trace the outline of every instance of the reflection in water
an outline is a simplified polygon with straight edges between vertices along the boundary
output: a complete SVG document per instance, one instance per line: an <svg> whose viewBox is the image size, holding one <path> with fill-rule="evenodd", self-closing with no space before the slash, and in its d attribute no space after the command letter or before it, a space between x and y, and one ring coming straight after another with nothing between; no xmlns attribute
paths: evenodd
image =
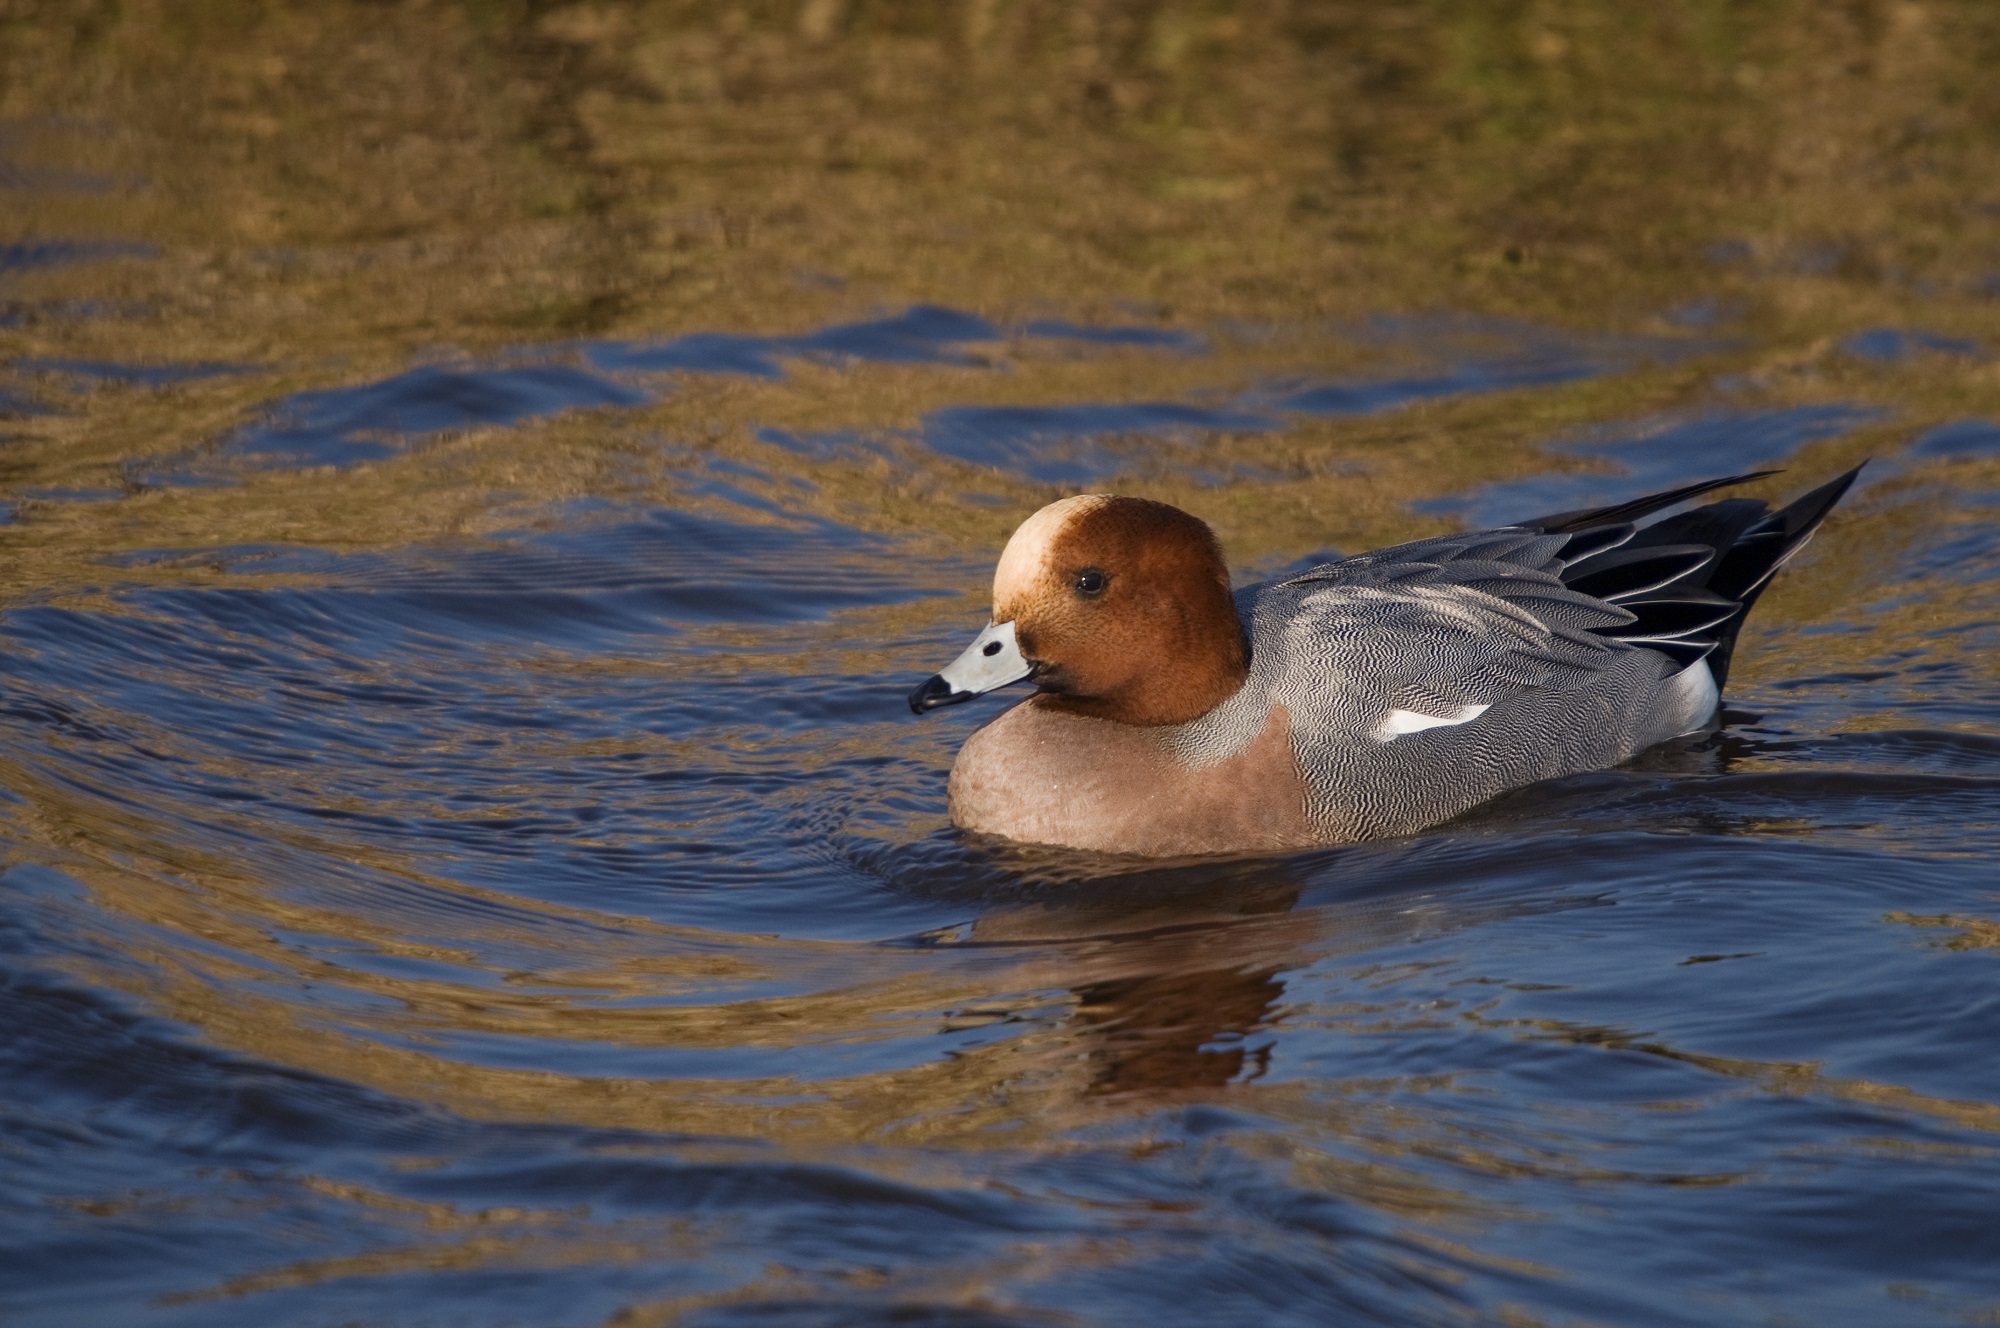
<svg viewBox="0 0 2000 1328"><path fill-rule="evenodd" d="M1174 880L1185 873L1145 871L1117 881L1109 892L1097 886L1088 902L1070 898L983 915L968 930L973 943L1016 946L1051 941L1083 942L1095 962L1076 965L1083 971L1066 977L1073 1005L1063 1030L1075 1056L1090 1066L1082 1092L1090 1096L1214 1089L1255 1078L1267 1064L1269 1047L1247 1048L1285 992L1280 974L1310 962L1335 944L1312 916L1291 921L1302 885L1278 866L1250 874L1226 873L1218 880ZM1097 966L1110 971L1092 981L1087 974Z"/></svg>
<svg viewBox="0 0 2000 1328"><path fill-rule="evenodd" d="M1945 1L1791 9L1196 3L349 5L285 9L44 4L0 27L0 993L0 1302L10 1323L728 1325L1945 1323L1991 1318L2000 1302L2000 1075L1991 989L2000 798L1994 335L1997 10ZM978 706L913 725L898 698L981 615L994 552L1023 514L1078 485L1146 493L1209 518L1242 572L1769 464L1831 474L1868 456L1868 481L1758 610L1722 729L1602 773L1522 791L1421 837L1283 858L1139 864L965 839L945 826L942 777Z"/></svg>
<svg viewBox="0 0 2000 1328"><path fill-rule="evenodd" d="M1077 989L1079 1023L1094 1035L1092 1092L1109 1093L1215 1088L1255 1076L1268 1066L1268 1046L1247 1054L1242 1041L1254 1031L1284 990L1272 971L1244 973L1214 970L1163 974L1090 985Z"/></svg>

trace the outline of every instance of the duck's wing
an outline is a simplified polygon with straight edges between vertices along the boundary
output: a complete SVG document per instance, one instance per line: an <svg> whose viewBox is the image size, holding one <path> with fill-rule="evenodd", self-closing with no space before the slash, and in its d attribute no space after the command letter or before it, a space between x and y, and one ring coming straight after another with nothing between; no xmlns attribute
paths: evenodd
<svg viewBox="0 0 2000 1328"><path fill-rule="evenodd" d="M1470 722L1491 707L1527 691L1574 691L1633 663L1630 647L1612 634L1639 621L1633 611L1563 584L1561 551L1569 536L1512 529L1429 540L1323 566L1278 585L1261 604L1253 640L1278 646L1266 661L1279 699L1314 726L1383 742L1434 725ZM1656 655L1655 678L1678 666Z"/></svg>
<svg viewBox="0 0 2000 1328"><path fill-rule="evenodd" d="M1605 507L1552 514L1506 528L1448 536L1401 545L1313 569L1282 584L1288 587L1384 585L1458 587L1502 600L1551 628L1578 628L1596 637L1651 649L1681 669L1706 659L1718 686L1726 679L1730 655L1744 618L1775 572L1803 546L1860 473L1858 466L1778 510L1753 499L1725 499L1638 528L1634 521L1708 492L1771 474L1758 472L1698 483Z"/></svg>

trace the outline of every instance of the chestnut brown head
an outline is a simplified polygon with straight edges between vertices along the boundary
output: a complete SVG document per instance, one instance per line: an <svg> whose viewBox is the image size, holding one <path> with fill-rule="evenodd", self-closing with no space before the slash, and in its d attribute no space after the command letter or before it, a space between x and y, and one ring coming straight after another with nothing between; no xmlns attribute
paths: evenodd
<svg viewBox="0 0 2000 1328"><path fill-rule="evenodd" d="M921 713L1030 676L1045 694L1043 705L1138 726L1183 723L1205 713L1238 689L1246 673L1248 652L1219 546L1204 522L1168 504L1111 495L1081 495L1051 504L1027 519L1010 540L995 571L992 622L956 662L912 693L911 705Z"/></svg>

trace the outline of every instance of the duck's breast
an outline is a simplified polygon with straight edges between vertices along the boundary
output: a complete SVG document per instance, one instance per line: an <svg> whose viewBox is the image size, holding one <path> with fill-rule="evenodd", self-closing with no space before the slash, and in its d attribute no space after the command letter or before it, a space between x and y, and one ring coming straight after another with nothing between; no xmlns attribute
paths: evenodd
<svg viewBox="0 0 2000 1328"><path fill-rule="evenodd" d="M1306 792L1291 745L1288 713L1274 708L1252 742L1224 760L1195 768L1173 750L1173 729L1139 727L1063 713L1031 697L975 732L961 749L950 778L950 816L961 828L1022 841L1149 856L1171 856L1305 846L1318 840L1307 812Z"/></svg>

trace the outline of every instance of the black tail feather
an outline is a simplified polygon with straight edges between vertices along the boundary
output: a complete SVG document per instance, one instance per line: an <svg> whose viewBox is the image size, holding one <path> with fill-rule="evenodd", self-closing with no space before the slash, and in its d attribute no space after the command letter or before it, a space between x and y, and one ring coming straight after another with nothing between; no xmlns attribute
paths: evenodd
<svg viewBox="0 0 2000 1328"><path fill-rule="evenodd" d="M1717 557L1717 547L1695 541L1653 547L1624 545L1565 567L1561 578L1568 588L1614 602L1663 589L1707 568Z"/></svg>
<svg viewBox="0 0 2000 1328"><path fill-rule="evenodd" d="M1704 544L1719 551L1727 550L1771 512L1768 504L1756 499L1734 498L1726 499L1665 518L1639 531L1629 543L1634 546L1693 544Z"/></svg>
<svg viewBox="0 0 2000 1328"><path fill-rule="evenodd" d="M1614 603L1635 616L1632 622L1596 629L1600 634L1656 650L1683 668L1705 658L1719 687L1726 681L1731 658L1744 617L1780 567L1802 548L1860 473L1859 466L1775 511L1757 499L1727 499L1669 517L1635 531L1631 521L1710 491L1777 473L1764 471L1696 484L1607 507L1554 514L1517 525L1550 534L1572 534L1562 581L1570 588Z"/></svg>
<svg viewBox="0 0 2000 1328"><path fill-rule="evenodd" d="M1630 522L1588 528L1571 535L1562 548L1560 555L1567 566L1623 545L1635 535L1635 528Z"/></svg>
<svg viewBox="0 0 2000 1328"><path fill-rule="evenodd" d="M1758 521L1733 543L1716 568L1716 591L1741 601L1747 610L1775 572L1810 540L1821 522L1856 480L1865 462Z"/></svg>
<svg viewBox="0 0 2000 1328"><path fill-rule="evenodd" d="M1709 585L1717 593L1738 601L1742 609L1723 626L1717 637L1718 650L1711 664L1719 687L1726 681L1728 668L1742 623L1777 571L1811 540L1818 527L1856 480L1866 461L1764 518L1731 545L1716 564Z"/></svg>
<svg viewBox="0 0 2000 1328"><path fill-rule="evenodd" d="M1744 483L1778 473L1774 471L1758 471L1698 483L1601 508L1572 510L1513 523L1517 526L1547 534L1565 533L1631 521L1718 489Z"/></svg>

